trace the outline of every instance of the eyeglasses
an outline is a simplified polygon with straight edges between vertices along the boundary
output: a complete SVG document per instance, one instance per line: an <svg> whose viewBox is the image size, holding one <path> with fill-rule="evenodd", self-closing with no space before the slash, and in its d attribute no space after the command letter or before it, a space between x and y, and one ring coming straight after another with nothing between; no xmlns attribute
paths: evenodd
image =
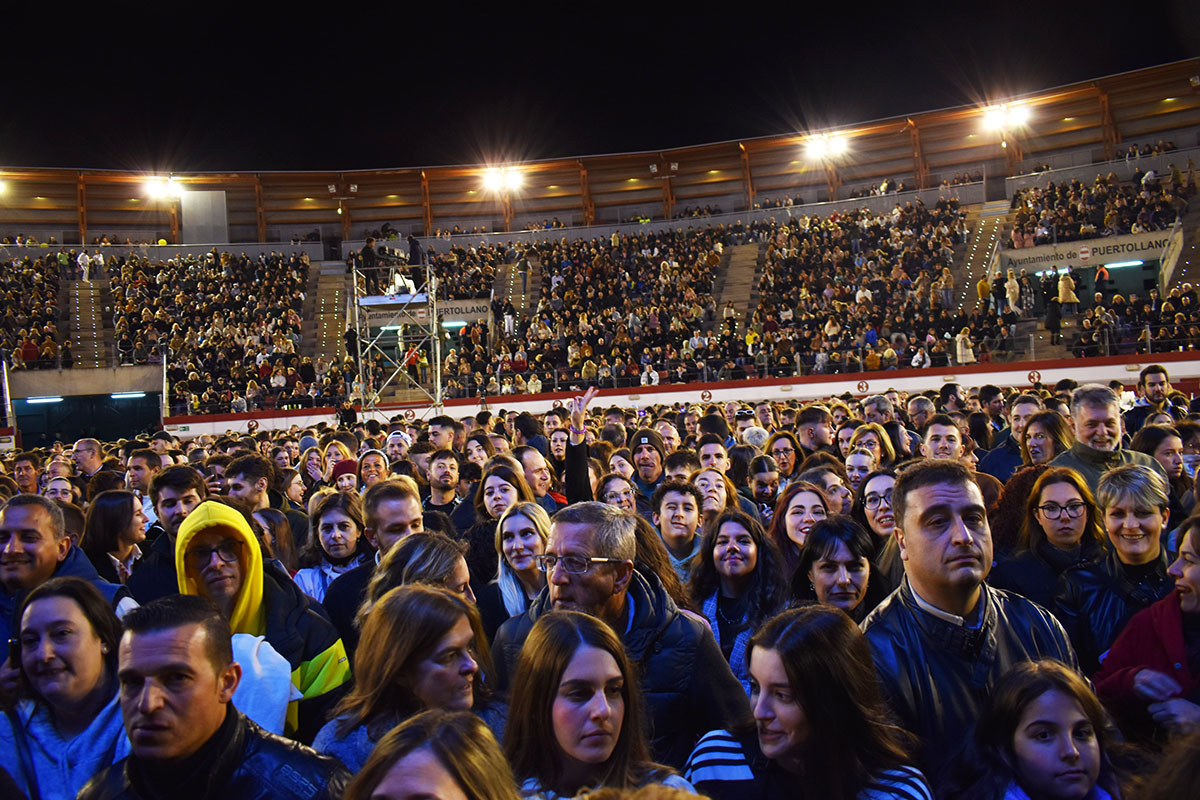
<svg viewBox="0 0 1200 800"><path fill-rule="evenodd" d="M211 561L212 554L216 553L220 562L231 563L239 558L242 542L235 540L225 540L215 547L195 547L188 550L186 554L186 558L192 568L198 571L207 566Z"/></svg>
<svg viewBox="0 0 1200 800"><path fill-rule="evenodd" d="M887 491L881 495L877 494L869 494L864 497L864 506L868 509L874 510L879 507L882 503L886 503L888 507L892 507L893 491Z"/></svg>
<svg viewBox="0 0 1200 800"><path fill-rule="evenodd" d="M623 500L632 500L634 497L632 491L617 492L616 490L604 493L603 498L606 502L611 503L617 502Z"/></svg>
<svg viewBox="0 0 1200 800"><path fill-rule="evenodd" d="M1081 502L1073 502L1063 506L1053 503L1048 503L1035 507L1041 511L1044 517L1051 520L1058 519L1065 510L1069 518L1074 519L1081 517L1085 512L1087 507L1085 503Z"/></svg>
<svg viewBox="0 0 1200 800"><path fill-rule="evenodd" d="M795 453L795 449L790 447L786 448L776 448L771 450L770 454L776 458L784 457L789 455Z"/></svg>
<svg viewBox="0 0 1200 800"><path fill-rule="evenodd" d="M574 555L557 556L552 554L535 556L536 567L541 571L550 574L560 563L566 573L571 574L583 574L590 570L593 564L610 563L624 563L624 559L598 557L589 557Z"/></svg>

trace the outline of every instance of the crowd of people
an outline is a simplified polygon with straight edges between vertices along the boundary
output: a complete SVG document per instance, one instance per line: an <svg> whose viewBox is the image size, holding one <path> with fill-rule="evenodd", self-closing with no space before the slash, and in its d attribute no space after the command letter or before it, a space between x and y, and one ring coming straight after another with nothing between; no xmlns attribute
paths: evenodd
<svg viewBox="0 0 1200 800"><path fill-rule="evenodd" d="M69 265L65 256L27 257L10 259L0 272L0 297L5 309L0 322L0 357L13 369L71 368L75 365L71 342L59 332L60 315L58 296L63 276Z"/></svg>
<svg viewBox="0 0 1200 800"><path fill-rule="evenodd" d="M1006 388L990 385L784 403L765 401L634 409L600 406L594 387L542 415L514 411L177 438L166 432L107 443L87 438L6 457L0 483L0 626L12 645L0 672L0 795L17 798L519 798L707 796L714 798L1176 798L1190 795L1200 748L1200 515L1194 515L1200 462L1200 404L1173 389L1166 367L1149 365L1130 394L1120 383Z"/></svg>
<svg viewBox="0 0 1200 800"><path fill-rule="evenodd" d="M138 365L166 361L170 389L168 401L173 413L226 413L230 410L253 410L286 406L293 398L308 397L309 404L327 405L346 395L335 367L319 377L310 359L300 356L303 305L308 286L309 260L304 253L249 256L214 250L203 255L184 255L164 261L138 256L110 256L105 263L113 300L112 321L119 364Z"/></svg>
<svg viewBox="0 0 1200 800"><path fill-rule="evenodd" d="M1098 276L1093 298L1076 272L996 275L979 280L976 305L970 288L955 285L954 253L968 241L964 210L945 196L931 207L911 199L882 214L856 208L818 216L788 214L772 219L599 237L425 249L413 236L394 264L376 252L373 240L349 259L368 275L367 291L400 291L424 281L423 262L433 266L442 300L488 298L502 264L520 274L523 288L540 260L542 281L537 303L527 315L497 301L491 317L447 335L442 380L447 398L547 391L964 365L1006 358L1014 349L1017 322L1043 314L1052 343L1063 342L1078 356L1188 349L1200 345L1200 321L1191 287L1166 298L1114 294ZM119 364L168 364L172 414L219 413L279 408L331 407L372 395L399 366L420 384L430 385L432 353L421 346L371 355L359 381L357 336L347 333L347 353L329 363L304 356L300 336L309 264L303 255L240 256L217 252L156 262L137 256L104 255L98 247L95 255L62 253L11 264L4 285L13 302L0 329L0 347L14 368L73 366L71 343L58 334L53 297L61 277L108 274L113 279L115 358ZM1195 187L1190 172L1123 183L1099 176L1091 188L1076 181L1028 190L1013 200L1021 210L1012 240L1018 247L1090 234L1091 220L1106 232L1169 226ZM747 318L733 305L717 306L721 261L726 246L758 243L757 303ZM886 181L877 189L886 193L899 187Z"/></svg>
<svg viewBox="0 0 1200 800"><path fill-rule="evenodd" d="M1123 182L1113 173L1098 175L1090 188L1077 179L1060 182L1051 181L1044 187L1029 187L1015 192L1011 204L1017 215L1010 237L1011 248L1022 248L1106 236L1157 231L1170 228L1187 209L1187 199L1195 190L1195 174L1189 158L1186 174L1172 163L1168 175L1159 175L1152 169L1146 172L1137 169L1129 182Z"/></svg>

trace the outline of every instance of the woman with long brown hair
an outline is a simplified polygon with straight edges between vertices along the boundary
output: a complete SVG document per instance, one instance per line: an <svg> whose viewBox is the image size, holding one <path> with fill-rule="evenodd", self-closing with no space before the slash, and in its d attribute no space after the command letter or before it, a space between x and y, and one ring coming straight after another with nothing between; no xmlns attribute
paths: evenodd
<svg viewBox="0 0 1200 800"><path fill-rule="evenodd" d="M926 800L933 795L920 771L911 765L910 736L896 725L884 700L869 645L856 624L842 611L822 604L784 611L764 624L750 641L751 705L756 724L739 730L710 732L700 740L683 772L701 793L716 800L789 796L803 785L805 797L851 800L862 797L886 797L895 800Z"/></svg>
<svg viewBox="0 0 1200 800"><path fill-rule="evenodd" d="M376 602L366 617L354 659L355 684L334 710L335 718L321 729L313 743L315 750L337 756L352 772L361 768L377 741L389 730L423 709L437 708L448 711L464 711L487 708L486 677L492 673L490 654L477 609L471 603L444 589L418 584L392 589ZM499 718L487 721L499 726Z"/></svg>
<svg viewBox="0 0 1200 800"><path fill-rule="evenodd" d="M523 646L510 697L510 707L504 741L505 751L524 795L536 794L546 800L576 796L584 790L605 787L632 789L655 782L687 789L691 786L667 767L651 762L644 734L645 719L638 677L618 636L601 620L580 612L558 611L539 617Z"/></svg>

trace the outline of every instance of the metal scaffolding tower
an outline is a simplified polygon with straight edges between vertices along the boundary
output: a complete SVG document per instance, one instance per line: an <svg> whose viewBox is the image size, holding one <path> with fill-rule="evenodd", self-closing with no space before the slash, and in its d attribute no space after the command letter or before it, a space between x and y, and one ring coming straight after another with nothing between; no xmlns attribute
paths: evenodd
<svg viewBox="0 0 1200 800"><path fill-rule="evenodd" d="M430 264L410 265L402 260L366 270L357 261L353 271L352 320L358 346L356 361L364 418L376 411L380 395L390 385L419 390L427 399L434 414L441 413L443 396L442 377L441 329L437 298L438 282ZM412 352L418 354L427 347L432 391L408 373L405 363ZM391 372L377 385L373 385L372 366L377 353ZM390 351L388 334L394 334L399 358L394 357Z"/></svg>

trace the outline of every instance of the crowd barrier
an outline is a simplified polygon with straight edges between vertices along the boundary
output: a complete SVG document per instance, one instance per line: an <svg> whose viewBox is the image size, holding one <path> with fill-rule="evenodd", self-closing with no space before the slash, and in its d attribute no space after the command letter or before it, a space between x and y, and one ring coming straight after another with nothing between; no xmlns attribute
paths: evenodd
<svg viewBox="0 0 1200 800"><path fill-rule="evenodd" d="M1082 383L1119 379L1128 389L1136 384L1140 369L1154 362L1167 365L1176 388L1193 393L1200 389L1200 355L1192 351L1139 357L1120 356L951 367L926 370L901 370L792 378L767 378L728 383L690 383L602 390L593 405L598 408L614 405L635 408L666 404L772 400L776 402L801 401L848 393L859 397L892 389L914 393L955 381L968 388L988 384L1025 387L1037 382L1050 385L1066 377ZM250 421L255 419L260 429L284 428L294 425L302 428L322 422L335 423L334 408L224 415L167 417L164 425L169 432L183 438L234 431L245 432ZM456 417L470 416L485 408L494 412L502 408L540 413L565 403L580 391L445 400L443 412ZM439 413L430 404L398 404L380 406L369 415L384 422L398 415L410 419L427 419Z"/></svg>

